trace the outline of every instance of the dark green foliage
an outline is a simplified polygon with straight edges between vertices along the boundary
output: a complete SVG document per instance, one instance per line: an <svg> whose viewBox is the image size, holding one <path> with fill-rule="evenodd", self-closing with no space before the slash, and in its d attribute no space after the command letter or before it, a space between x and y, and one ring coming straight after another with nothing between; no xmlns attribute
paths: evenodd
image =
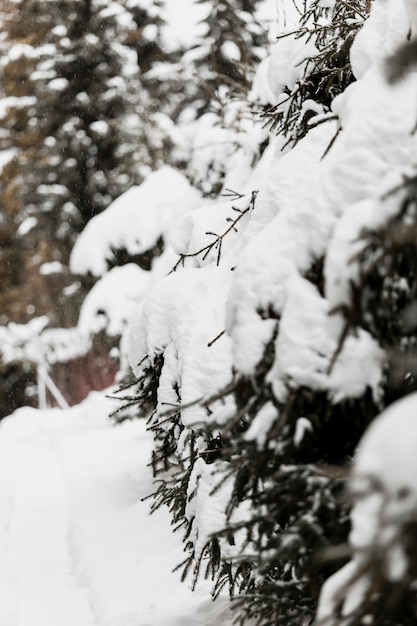
<svg viewBox="0 0 417 626"><path fill-rule="evenodd" d="M151 496L153 500L151 511L155 511L163 505L167 506L172 516L172 523L176 530L186 525L187 529L185 536L185 540L189 534L190 526L186 524L185 517L185 507L187 500L187 492L192 466L187 469L173 473L171 477L165 477L157 480L158 486L156 490ZM181 563L178 567L179 569L182 565Z"/></svg>
<svg viewBox="0 0 417 626"><path fill-rule="evenodd" d="M253 416L247 416L245 430L240 435L235 431L225 452L229 461L234 484L229 507L229 515L243 502L251 502L252 518L241 525L230 525L226 532L235 533L240 527L246 530L249 559L244 549L242 556L228 565L235 570L237 565L244 568L246 579L229 578L232 585L231 593L243 586L245 592L239 600L242 623L249 617L258 618L260 624L302 624L314 615L320 586L340 562L323 565L318 559L321 550L329 546L346 543L349 529L347 503L341 498L343 465L348 466L353 452L366 426L379 411L369 393L364 398L334 405L326 395L309 389L292 390L285 405L277 406L277 418L267 434L264 445L248 440L245 434L262 406L262 391L256 403L252 387L243 388L242 381L236 388L239 392L239 397L252 398ZM300 443L294 439L298 417L307 418L312 426ZM224 575L219 568L219 580L225 584ZM265 384L258 389L265 390Z"/></svg>
<svg viewBox="0 0 417 626"><path fill-rule="evenodd" d="M132 405L139 410L139 414L134 417L148 418L155 411L157 404L157 394L160 374L163 366L164 360L163 354L158 354L152 361L148 356L144 357L142 361L137 365L142 367L142 372L140 376L127 383L119 389L120 398L123 404L113 415L116 421L120 422L133 416L125 413Z"/></svg>
<svg viewBox="0 0 417 626"><path fill-rule="evenodd" d="M0 375L1 379L0 390L0 419L9 415L21 405L34 406L36 399L35 394L29 395L28 391L34 391L36 383L36 375L35 368L29 362L23 363L9 363L6 365L0 361Z"/></svg>
<svg viewBox="0 0 417 626"><path fill-rule="evenodd" d="M274 624L278 626L309 623L314 615L321 584L340 562L325 565L320 559L321 553L327 546L345 542L349 528L348 517L340 496L342 485L340 481L331 480L317 474L314 468L300 465L283 467L272 475L257 498L258 511L265 507L269 515L260 513L247 528L250 542L257 536L256 546L263 546L254 558L254 572L245 594L238 601L241 623L252 617L256 624Z"/></svg>
<svg viewBox="0 0 417 626"><path fill-rule="evenodd" d="M177 465L177 458L176 454L177 450L178 440L184 428L180 419L180 412L179 410L172 414L170 413L168 417L164 418L158 417L154 413L149 420L149 428L153 433L155 441L155 446L152 455L152 467L155 475L157 475L162 471L167 471L172 466Z"/></svg>

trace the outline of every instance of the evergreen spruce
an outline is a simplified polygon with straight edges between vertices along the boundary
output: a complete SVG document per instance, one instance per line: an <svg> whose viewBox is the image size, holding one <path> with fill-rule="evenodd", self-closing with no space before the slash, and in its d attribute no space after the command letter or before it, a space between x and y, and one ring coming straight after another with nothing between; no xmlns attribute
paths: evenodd
<svg viewBox="0 0 417 626"><path fill-rule="evenodd" d="M159 383L164 374L163 354L147 358L132 398L155 434L154 473L160 480L153 506L169 505L175 526L183 529L187 557L182 565L184 576L191 575L195 585L201 575L213 577L215 595L226 589L235 597L238 623L262 626L303 626L314 622L321 585L348 559L349 507L345 489L355 449L367 427L386 404L416 388L415 353L415 178L407 178L387 195L398 204L397 214L376 230L362 231L360 254L348 261L359 265L358 278L350 283L350 304L337 313L343 315L345 327L327 373L329 375L348 338L366 330L387 355L386 373L377 392L367 387L360 396L337 399L328 391L287 380L285 391L278 398L271 383L277 337L280 332L280 314L272 306L256 313L274 329L253 377L233 372L230 384L202 402L208 417L202 424L184 425L183 413L190 408L182 403L180 379L172 387L173 404L162 406L158 399ZM305 117L304 101L309 98L320 104L327 120L332 100L354 80L349 61L350 44L369 11L369 3L311 3L295 36L315 39L317 54L308 61L303 79L287 95L287 105L268 110L272 127L293 143L305 136L315 120ZM365 624L368 608L378 622L392 626L408 623L413 610L412 583L400 589L398 598L385 580L366 601L362 622L354 619L348 624ZM201 487L206 479L213 486L209 494L215 509L220 491L229 493L223 528L215 529L201 546L196 509ZM325 283L324 257L312 258L301 277L322 297ZM228 63L217 60L217 71L207 76L207 84L218 90L217 79L228 75L227 87L245 83L239 67L223 72ZM191 257L201 256L201 265L211 251L208 247L181 255L175 269L179 269ZM261 441L253 434L267 411L268 417ZM227 408L228 419L218 419L220 402ZM211 261L221 266L221 245ZM221 10L227 11L229 3L221 2ZM416 531L412 526L406 544ZM153 401L149 407L150 388ZM403 612L398 611L403 598Z"/></svg>

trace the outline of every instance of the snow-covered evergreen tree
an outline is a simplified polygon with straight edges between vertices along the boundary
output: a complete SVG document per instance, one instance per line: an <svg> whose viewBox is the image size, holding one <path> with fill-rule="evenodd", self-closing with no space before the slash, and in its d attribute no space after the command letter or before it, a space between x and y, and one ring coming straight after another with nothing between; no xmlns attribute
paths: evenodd
<svg viewBox="0 0 417 626"><path fill-rule="evenodd" d="M160 480L154 505L168 504L175 524L185 530L185 570L196 580L205 572L214 578L214 594L226 587L239 596L241 622L252 621L260 626L313 623L322 582L347 559L346 544L350 526L349 505L343 494L357 444L381 409L415 388L415 209L416 93L414 66L406 54L411 23L403 3L375 0L368 20L369 2L342 3L318 0L310 5L295 36L281 39L264 69L278 113L276 152L271 164L265 154L253 176L246 176L251 191L188 214L173 227L169 239L178 255L171 274L156 283L138 313L130 338L130 359L137 378L130 394L155 435L154 468ZM413 562L411 558L404 606L395 598L396 575L368 576L370 594L352 592L354 600L343 607L336 596L347 588L331 578L331 602L325 597L316 623L366 624L371 618L390 626L414 622L416 605L413 599ZM370 543L370 568L378 568L378 554ZM355 577L341 582L356 584L362 571L354 560ZM385 616L386 600L392 603L393 611ZM392 593L385 599L386 581Z"/></svg>
<svg viewBox="0 0 417 626"><path fill-rule="evenodd" d="M184 173L207 196L215 198L230 184L240 193L246 174L235 180L227 179L227 174L231 172L230 161L234 161L236 153L246 153L246 157L251 166L258 160L268 136L259 129L255 140L245 138L248 133L252 135L254 117L247 96L256 65L267 53L268 43L268 31L260 22L257 11L258 0L247 2L208 0L197 0L196 4L202 17L193 44L184 50L178 61L181 97L175 99L175 109L170 116L175 120L179 137L177 148L173 153L173 164L184 169Z"/></svg>

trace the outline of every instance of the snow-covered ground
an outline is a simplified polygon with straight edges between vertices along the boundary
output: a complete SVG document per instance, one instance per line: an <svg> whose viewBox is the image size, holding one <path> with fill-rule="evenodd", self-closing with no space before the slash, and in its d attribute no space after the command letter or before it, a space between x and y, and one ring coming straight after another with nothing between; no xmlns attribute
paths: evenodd
<svg viewBox="0 0 417 626"><path fill-rule="evenodd" d="M193 593L172 569L184 558L180 535L172 533L168 513L165 509L149 515L149 502L141 500L153 491L153 480L149 466L151 440L142 421L136 420L115 426L108 416L115 403L104 393L92 393L83 403L67 410L22 408L0 423L0 626L203 626L230 623L226 598L213 603L209 595L209 583L204 583Z"/></svg>

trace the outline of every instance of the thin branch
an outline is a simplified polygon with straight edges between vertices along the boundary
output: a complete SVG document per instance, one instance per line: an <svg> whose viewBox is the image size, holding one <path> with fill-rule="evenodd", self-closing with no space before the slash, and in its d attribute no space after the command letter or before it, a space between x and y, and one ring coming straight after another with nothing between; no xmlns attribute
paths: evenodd
<svg viewBox="0 0 417 626"><path fill-rule="evenodd" d="M213 241L195 252L189 253L182 253L170 273L176 271L179 266L184 264L185 259L200 256L198 255L203 255L202 259L205 260L210 252L217 247L217 252L216 265L218 266L220 262L221 252L223 239L233 230L237 231L236 226L241 219L251 210L253 209L255 200L258 192L254 191L252 194L250 205L245 209L241 210L235 207L232 207L234 211L238 212L238 216L232 220L229 217L230 225L223 233L219 235L213 232L208 231L205 235L210 235L215 238Z"/></svg>
<svg viewBox="0 0 417 626"><path fill-rule="evenodd" d="M221 195L223 197L232 197L236 199L240 199L244 197L245 196L236 191L232 190L228 188L225 188Z"/></svg>
<svg viewBox="0 0 417 626"><path fill-rule="evenodd" d="M351 327L351 323L350 320L346 320L340 337L335 351L332 357L328 368L326 373L330 376L332 372L334 366L343 348Z"/></svg>
<svg viewBox="0 0 417 626"><path fill-rule="evenodd" d="M332 138L329 144L325 150L321 158L322 161L329 152L333 146L336 140L342 129L341 125L337 130L335 134Z"/></svg>
<svg viewBox="0 0 417 626"><path fill-rule="evenodd" d="M209 342L208 341L207 347L211 347L214 343L224 335L226 331L224 330L222 330L216 337Z"/></svg>

